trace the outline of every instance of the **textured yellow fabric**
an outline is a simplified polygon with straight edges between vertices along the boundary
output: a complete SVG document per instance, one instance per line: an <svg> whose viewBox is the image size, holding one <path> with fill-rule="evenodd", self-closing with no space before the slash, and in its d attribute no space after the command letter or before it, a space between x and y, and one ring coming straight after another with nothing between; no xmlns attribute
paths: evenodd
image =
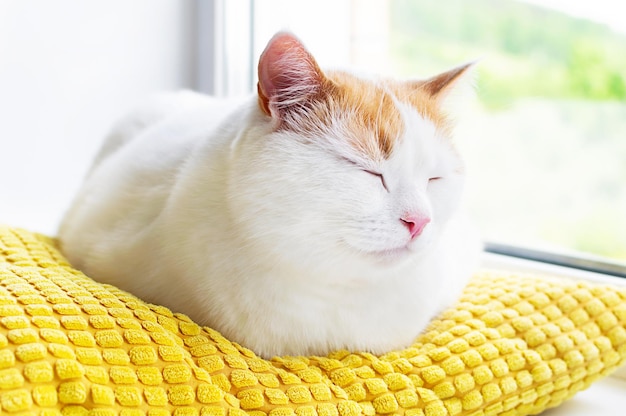
<svg viewBox="0 0 626 416"><path fill-rule="evenodd" d="M260 359L250 351L228 341L214 330L200 327L184 316L160 306L150 305L114 287L94 282L70 266L47 238L19 230L0 228L0 404L2 413L54 415L180 415L235 416L243 414L281 416L343 416L385 414L426 415L528 415L555 406L618 366L626 356L626 290L576 281L541 279L502 273L481 273L472 280L459 304L443 313L411 347L379 357L364 353L337 352L325 357Z"/></svg>

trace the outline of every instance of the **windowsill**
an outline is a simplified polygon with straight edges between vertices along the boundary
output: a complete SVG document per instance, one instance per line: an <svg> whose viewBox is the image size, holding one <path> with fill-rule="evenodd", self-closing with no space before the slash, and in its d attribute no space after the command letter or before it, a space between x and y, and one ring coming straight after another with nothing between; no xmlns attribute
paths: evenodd
<svg viewBox="0 0 626 416"><path fill-rule="evenodd" d="M577 278L590 281L621 286L626 286L626 279L604 274L591 272L577 269L554 265L545 263L485 252L483 255L483 266L492 269L500 269L542 274L572 278Z"/></svg>
<svg viewBox="0 0 626 416"><path fill-rule="evenodd" d="M626 380L614 377L608 377L595 382L588 389L578 393L571 399L565 402L556 408L548 410L541 414L545 416L587 416L591 415L612 416L623 416L626 405Z"/></svg>
<svg viewBox="0 0 626 416"><path fill-rule="evenodd" d="M610 376L595 382L587 390L580 392L557 408L546 411L543 415L556 416L576 416L589 415L618 416L623 415L626 404L626 366L622 366ZM580 279L607 284L626 286L626 279L607 275L558 266L484 252L483 267L490 269L508 270Z"/></svg>

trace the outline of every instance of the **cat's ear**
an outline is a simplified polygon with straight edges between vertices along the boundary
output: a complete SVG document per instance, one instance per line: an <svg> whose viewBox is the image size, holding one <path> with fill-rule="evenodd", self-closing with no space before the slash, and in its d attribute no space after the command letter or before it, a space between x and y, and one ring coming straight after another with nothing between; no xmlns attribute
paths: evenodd
<svg viewBox="0 0 626 416"><path fill-rule="evenodd" d="M325 77L312 55L308 52L300 41L292 34L284 32L278 32L269 42L259 59L258 72L258 97L260 108L268 115L280 119L290 110L301 106L312 97L320 93L325 81Z"/></svg>
<svg viewBox="0 0 626 416"><path fill-rule="evenodd" d="M464 89L472 86L474 78L475 62L470 62L420 82L420 88L428 93L432 97L439 100L444 98L456 89Z"/></svg>

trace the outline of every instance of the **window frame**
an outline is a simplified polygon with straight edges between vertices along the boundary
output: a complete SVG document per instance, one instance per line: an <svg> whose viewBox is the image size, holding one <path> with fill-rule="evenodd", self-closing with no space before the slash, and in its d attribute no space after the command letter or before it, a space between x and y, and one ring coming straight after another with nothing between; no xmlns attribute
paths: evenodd
<svg viewBox="0 0 626 416"><path fill-rule="evenodd" d="M254 13L254 0L195 0L197 36L196 43L196 89L201 92L220 97L242 95L251 92L254 78L253 66L256 59L253 55Z"/></svg>
<svg viewBox="0 0 626 416"><path fill-rule="evenodd" d="M626 266L618 262L615 262L605 258L581 252L569 253L526 247L520 245L487 241L484 243L484 250L489 253L501 255L519 259L543 263L558 266L620 278L626 278Z"/></svg>

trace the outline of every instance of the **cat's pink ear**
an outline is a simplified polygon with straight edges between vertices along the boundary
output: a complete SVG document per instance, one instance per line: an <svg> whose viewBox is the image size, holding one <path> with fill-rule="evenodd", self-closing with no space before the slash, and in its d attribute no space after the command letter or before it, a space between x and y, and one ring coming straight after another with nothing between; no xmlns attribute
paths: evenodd
<svg viewBox="0 0 626 416"><path fill-rule="evenodd" d="M260 107L266 114L273 117L282 118L284 114L294 108L301 108L303 104L321 91L325 78L313 57L305 48L301 42L292 34L284 32L278 32L269 42L259 59L258 72L259 81L257 87Z"/></svg>
<svg viewBox="0 0 626 416"><path fill-rule="evenodd" d="M459 89L465 89L472 86L475 63L473 62L460 66L435 76L419 83L419 88L427 92L432 97L438 100L445 98L451 91Z"/></svg>

